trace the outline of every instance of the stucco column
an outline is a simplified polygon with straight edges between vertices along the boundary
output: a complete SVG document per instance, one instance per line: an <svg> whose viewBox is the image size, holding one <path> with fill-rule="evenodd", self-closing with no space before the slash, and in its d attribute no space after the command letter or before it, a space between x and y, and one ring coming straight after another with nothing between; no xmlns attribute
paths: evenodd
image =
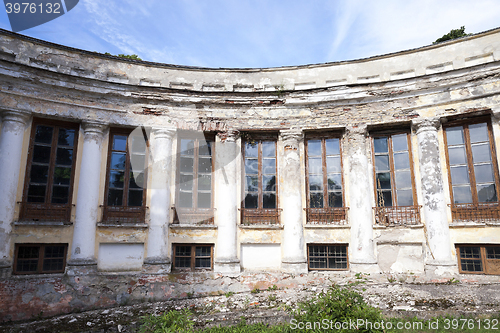
<svg viewBox="0 0 500 333"><path fill-rule="evenodd" d="M300 170L301 163L300 159L299 144L303 139L302 131L297 129L282 130L280 133L284 149L278 174L279 178L279 200L282 210L282 222L284 226L282 242L282 271L292 273L306 273L308 270L305 250L303 220L302 193L301 182L302 178Z"/></svg>
<svg viewBox="0 0 500 333"><path fill-rule="evenodd" d="M429 255L427 256L425 266L426 274L431 275L446 275L458 273L457 264L452 258L449 228L446 211L447 207L445 202L444 187L442 176L438 136L438 129L441 125L438 118L429 118L411 122L417 134L418 146L420 174L422 189L423 206L422 210L425 223Z"/></svg>
<svg viewBox="0 0 500 333"><path fill-rule="evenodd" d="M372 206L374 202L374 191L372 178L373 172L373 167L370 161L370 151L367 138L367 129L366 125L360 125L356 127L348 127L345 138L344 160L346 161L345 165L344 172L348 173L349 216L349 221L351 226L350 259L350 267L352 271L359 272L380 272L374 252L373 229L373 219Z"/></svg>
<svg viewBox="0 0 500 333"><path fill-rule="evenodd" d="M171 186L170 182L172 170L172 139L175 134L176 128L153 128L152 155L151 157L152 163L150 170L152 174L150 188L151 197L150 204L150 216L146 258L145 257L143 269L149 273L162 274L171 272L171 260L168 253L169 245L168 237L171 206L170 203L170 192Z"/></svg>
<svg viewBox="0 0 500 333"><path fill-rule="evenodd" d="M103 135L106 125L100 122L88 121L84 121L81 125L84 137L80 168L76 206L75 219L71 252L71 257L67 265L67 273L71 275L87 274L97 271L97 262L95 254L96 231L96 227L98 216L99 196L101 167L101 155L103 139Z"/></svg>
<svg viewBox="0 0 500 333"><path fill-rule="evenodd" d="M12 224L14 217L18 186L22 154L22 150L24 133L27 123L30 117L30 113L10 110L2 112L3 119L0 140L0 182L1 186L0 193L0 278L7 277L11 274L12 268L11 236Z"/></svg>
<svg viewBox="0 0 500 333"><path fill-rule="evenodd" d="M214 264L214 271L219 273L228 274L238 274L240 271L240 261L237 257L237 216L239 205L237 200L238 196L237 177L238 177L237 166L237 158L240 153L236 141L238 132L230 130L224 133L219 133L215 148L215 182L217 186L215 194L215 206L216 210L215 214L217 228L217 240Z"/></svg>

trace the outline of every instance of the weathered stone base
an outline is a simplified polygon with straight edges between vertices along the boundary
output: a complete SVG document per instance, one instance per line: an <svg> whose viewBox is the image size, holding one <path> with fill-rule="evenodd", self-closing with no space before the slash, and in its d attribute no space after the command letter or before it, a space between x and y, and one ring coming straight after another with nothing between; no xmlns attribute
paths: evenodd
<svg viewBox="0 0 500 333"><path fill-rule="evenodd" d="M300 274L307 273L308 271L308 267L307 262L282 262L281 270L284 272L294 274Z"/></svg>
<svg viewBox="0 0 500 333"><path fill-rule="evenodd" d="M457 263L454 261L428 261L425 265L425 274L428 279L447 279L457 277L459 273Z"/></svg>
<svg viewBox="0 0 500 333"><path fill-rule="evenodd" d="M142 269L143 273L148 274L167 274L171 272L171 264L170 260L149 259L145 259L144 262Z"/></svg>
<svg viewBox="0 0 500 333"><path fill-rule="evenodd" d="M359 273L370 273L368 274L377 273L381 273L381 272L380 268L376 262L370 263L358 263L350 262L350 269L352 272Z"/></svg>
<svg viewBox="0 0 500 333"><path fill-rule="evenodd" d="M66 274L69 276L89 275L93 275L97 274L97 261L95 260L80 260L76 259L78 260L72 260L68 261L66 268Z"/></svg>
<svg viewBox="0 0 500 333"><path fill-rule="evenodd" d="M241 270L240 261L236 259L232 260L219 260L214 263L214 272L226 275L235 275L240 274Z"/></svg>

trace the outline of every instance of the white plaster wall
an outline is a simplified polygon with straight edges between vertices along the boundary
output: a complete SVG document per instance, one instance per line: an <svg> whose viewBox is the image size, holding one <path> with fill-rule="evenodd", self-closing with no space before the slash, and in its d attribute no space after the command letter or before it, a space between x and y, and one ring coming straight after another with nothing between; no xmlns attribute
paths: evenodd
<svg viewBox="0 0 500 333"><path fill-rule="evenodd" d="M281 267L281 244L241 244L241 257L240 257L242 268L248 270L279 270Z"/></svg>
<svg viewBox="0 0 500 333"><path fill-rule="evenodd" d="M384 272L402 273L411 272L424 272L423 251L422 244L415 243L417 244L378 244L378 262L380 269Z"/></svg>
<svg viewBox="0 0 500 333"><path fill-rule="evenodd" d="M99 245L98 266L98 271L128 271L141 270L144 257L144 244L142 243L131 244L109 243L103 243Z"/></svg>

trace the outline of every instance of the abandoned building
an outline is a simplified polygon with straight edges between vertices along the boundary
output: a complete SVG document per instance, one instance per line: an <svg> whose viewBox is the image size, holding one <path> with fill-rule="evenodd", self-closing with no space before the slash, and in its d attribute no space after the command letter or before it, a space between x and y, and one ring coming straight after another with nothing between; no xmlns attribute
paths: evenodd
<svg viewBox="0 0 500 333"><path fill-rule="evenodd" d="M29 280L109 274L122 275L167 276L175 272L201 271L230 276L244 272L283 272L297 274L313 271L388 272L413 272L430 276L455 276L459 274L500 274L500 28L443 43L366 59L290 67L246 69L218 69L178 66L125 59L66 47L0 30L0 281L6 284ZM4 285L3 296L11 292Z"/></svg>

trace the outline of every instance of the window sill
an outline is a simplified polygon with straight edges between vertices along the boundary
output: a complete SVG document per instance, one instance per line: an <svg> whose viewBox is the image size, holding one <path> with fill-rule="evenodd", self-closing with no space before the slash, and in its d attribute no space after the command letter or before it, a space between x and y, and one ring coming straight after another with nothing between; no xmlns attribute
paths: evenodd
<svg viewBox="0 0 500 333"><path fill-rule="evenodd" d="M492 223L474 222L453 222L449 224L449 227L457 227L461 228L474 227L484 227L487 225L500 225L500 224L496 223Z"/></svg>
<svg viewBox="0 0 500 333"><path fill-rule="evenodd" d="M59 226L63 227L68 226L72 226L74 222L60 221L31 221L27 220L25 221L18 221L14 222L15 227L16 226Z"/></svg>
<svg viewBox="0 0 500 333"><path fill-rule="evenodd" d="M374 226L373 224L373 229L404 229L408 228L413 229L419 229L424 227L424 225L423 224L409 225L391 225L387 226L383 225L379 225L375 224Z"/></svg>
<svg viewBox="0 0 500 333"><path fill-rule="evenodd" d="M169 224L169 227L173 229L218 229L218 226L210 224Z"/></svg>
<svg viewBox="0 0 500 333"><path fill-rule="evenodd" d="M24 279L37 278L35 279L49 278L53 279L54 278L63 278L65 274L66 273L60 272L62 273L49 273L43 274L39 273L31 274L14 274L14 272L11 276L11 278L16 279Z"/></svg>
<svg viewBox="0 0 500 333"><path fill-rule="evenodd" d="M350 229L351 226L348 224L320 224L310 223L306 223L304 227L304 228L309 229Z"/></svg>
<svg viewBox="0 0 500 333"><path fill-rule="evenodd" d="M244 229L272 229L270 230L276 229L276 230L285 228L283 227L285 226L278 224L260 224L242 225L240 223L239 228Z"/></svg>
<svg viewBox="0 0 500 333"><path fill-rule="evenodd" d="M149 225L145 223L129 223L117 224L105 223L99 222L101 223L97 223L97 227L108 228L106 227L113 228L136 228L140 229L144 228L145 229L149 227Z"/></svg>

